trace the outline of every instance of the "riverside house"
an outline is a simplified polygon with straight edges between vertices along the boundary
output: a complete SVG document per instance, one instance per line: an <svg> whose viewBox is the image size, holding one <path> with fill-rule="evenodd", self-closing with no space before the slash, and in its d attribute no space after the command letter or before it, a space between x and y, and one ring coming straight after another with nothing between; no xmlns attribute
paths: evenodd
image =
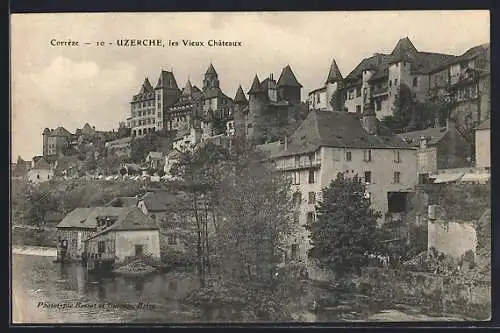
<svg viewBox="0 0 500 333"><path fill-rule="evenodd" d="M315 205L321 198L321 190L329 185L339 172L349 177L357 174L366 184L366 195L370 198L373 208L382 213L386 220L400 220L409 209L409 202L417 181L416 162L416 150L399 137L380 125L373 111L362 115L344 112L318 111L312 110L292 136L284 140L284 143L270 143L258 147L269 154L269 162L279 171L289 176L293 183L293 198L300 212L294 223L298 228L288 250L290 260L307 260L307 252L310 246L308 233L304 226L315 221Z"/></svg>
<svg viewBox="0 0 500 333"><path fill-rule="evenodd" d="M76 208L64 217L61 222L57 225L58 245L58 258L63 259L76 260L80 260L84 249L84 245L83 241L92 234L96 232L96 224L94 219L90 218L91 213L97 208Z"/></svg>
<svg viewBox="0 0 500 333"><path fill-rule="evenodd" d="M85 240L85 250L88 256L88 269L92 270L97 262L119 263L131 258L140 258L146 256L159 260L160 258L160 252L159 229L153 220L141 212L140 208L134 207L100 207L93 216L96 224L96 232Z"/></svg>

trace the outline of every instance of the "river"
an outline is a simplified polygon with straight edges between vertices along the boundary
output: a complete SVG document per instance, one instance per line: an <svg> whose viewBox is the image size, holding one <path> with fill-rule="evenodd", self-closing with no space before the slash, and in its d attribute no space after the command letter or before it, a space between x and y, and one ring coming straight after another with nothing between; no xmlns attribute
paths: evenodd
<svg viewBox="0 0 500 333"><path fill-rule="evenodd" d="M225 322L238 319L237 315L232 308L202 310L196 307L182 304L181 299L198 287L198 281L194 273L187 270L180 270L138 278L115 277L99 278L88 273L78 264L55 264L52 257L14 254L12 262L12 306L14 323L177 323L200 322ZM457 317L433 317L422 314L420 310L410 306L394 305L388 308L366 307L369 301L365 299L357 302L364 306L362 311L355 306L349 305L314 314L307 312L299 315L299 321L322 321L326 322L345 321L395 321L462 320Z"/></svg>

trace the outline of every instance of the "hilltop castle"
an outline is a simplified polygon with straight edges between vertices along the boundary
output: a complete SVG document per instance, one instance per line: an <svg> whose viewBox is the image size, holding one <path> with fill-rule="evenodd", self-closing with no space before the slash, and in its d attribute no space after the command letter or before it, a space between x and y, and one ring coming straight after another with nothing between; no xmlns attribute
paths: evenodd
<svg viewBox="0 0 500 333"><path fill-rule="evenodd" d="M256 74L248 93L248 99L240 84L234 98L230 98L220 89L219 76L211 62L204 75L201 89L191 83L190 77L182 90L178 88L173 72L162 71L157 85L154 89L146 76L139 93L133 96L131 104L131 116L127 120L133 136L142 136L149 133L162 130L179 132L178 136L195 131L196 137L205 138L216 136L221 134L230 135L240 135L260 141L270 139L269 127L285 125L295 122L297 105L303 109L308 107L300 102L302 85L298 81L289 65L284 67L277 82L272 74L261 82Z"/></svg>
<svg viewBox="0 0 500 333"><path fill-rule="evenodd" d="M409 38L405 37L399 40L391 53L387 54L376 53L371 57L363 59L344 79L334 59L332 63L324 86L308 93L308 103L313 110L344 111L362 114L366 108L373 108L379 119L392 115L395 99L399 88L403 85L409 88L414 99L420 102L424 102L438 98L448 101L452 100L464 104L464 96L469 96L473 99L478 98L478 90L483 90L485 99L489 99L489 44L477 46L458 56L448 54L424 52L417 50ZM471 117L478 121L486 118L489 113L486 109L489 104L485 101L481 106L467 106L467 108L477 109ZM457 118L464 118L460 114Z"/></svg>

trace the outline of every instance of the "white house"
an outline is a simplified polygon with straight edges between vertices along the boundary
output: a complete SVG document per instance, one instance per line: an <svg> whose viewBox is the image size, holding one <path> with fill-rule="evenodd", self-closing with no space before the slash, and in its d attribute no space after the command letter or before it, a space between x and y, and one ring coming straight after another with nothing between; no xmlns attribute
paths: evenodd
<svg viewBox="0 0 500 333"><path fill-rule="evenodd" d="M34 183L39 183L52 180L54 176L54 169L46 159L42 157L35 163L34 163L32 168L28 172L28 180Z"/></svg>
<svg viewBox="0 0 500 333"><path fill-rule="evenodd" d="M414 191L414 187L417 183L416 160L416 150L396 135L381 127L373 114L363 116L345 112L311 111L293 135L280 145L275 143L259 146L270 154L270 159L277 169L289 175L293 181L293 195L300 212L296 225L299 226L296 238L290 249L292 258L307 260L307 251L310 247L308 233L303 226L315 220L315 205L321 194L321 190L329 185L339 172L350 176L359 175L367 185L367 195L371 198L372 207L383 214L386 219L405 213L407 206L408 194Z"/></svg>

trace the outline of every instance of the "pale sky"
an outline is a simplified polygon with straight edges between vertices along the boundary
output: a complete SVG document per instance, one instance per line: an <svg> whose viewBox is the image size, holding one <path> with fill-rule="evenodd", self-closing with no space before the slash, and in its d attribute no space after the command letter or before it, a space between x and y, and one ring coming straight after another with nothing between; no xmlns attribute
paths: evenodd
<svg viewBox="0 0 500 333"><path fill-rule="evenodd" d="M86 122L101 130L111 130L129 116L129 103L133 95L138 93L146 75L155 86L161 69L173 70L179 87L183 88L189 76L192 83L201 87L203 75L211 61L219 75L221 88L229 96L233 98L239 83L247 93L255 73L262 80L272 73L277 80L282 68L289 64L303 86L302 95L304 100L308 92L323 85L331 62L334 57L344 77L364 58L377 53L390 53L399 39L408 36L419 51L436 52L459 55L471 47L491 41L489 11L386 11L378 12L185 13L139 13L17 14L11 16L12 102L12 159L16 161L18 154L27 160L42 153L42 132L45 127L54 128L62 125L72 133ZM235 40L243 42L241 47L142 47L94 46L97 41L113 42L126 38L176 40ZM57 47L50 44L51 39L79 41L79 47ZM83 42L94 42L90 46Z"/></svg>

